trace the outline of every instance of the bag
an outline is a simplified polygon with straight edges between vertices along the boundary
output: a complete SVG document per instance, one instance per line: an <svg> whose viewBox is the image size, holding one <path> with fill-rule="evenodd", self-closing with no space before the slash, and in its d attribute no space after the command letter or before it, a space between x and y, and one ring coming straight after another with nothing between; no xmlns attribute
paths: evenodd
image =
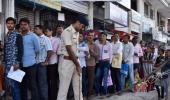
<svg viewBox="0 0 170 100"><path fill-rule="evenodd" d="M134 90L136 91L134 92L147 92L147 88L148 86L146 82L141 82L143 83L135 84Z"/></svg>
<svg viewBox="0 0 170 100"><path fill-rule="evenodd" d="M111 76L111 71L109 69L109 72L107 80L107 86L112 86L113 84ZM102 81L102 86L104 86L104 78Z"/></svg>
<svg viewBox="0 0 170 100"><path fill-rule="evenodd" d="M120 72L121 74L128 75L128 64L122 64Z"/></svg>

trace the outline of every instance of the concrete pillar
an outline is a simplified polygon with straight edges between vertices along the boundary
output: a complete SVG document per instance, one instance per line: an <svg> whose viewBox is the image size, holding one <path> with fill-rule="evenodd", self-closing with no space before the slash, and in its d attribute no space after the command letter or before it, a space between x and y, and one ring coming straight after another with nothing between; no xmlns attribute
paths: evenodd
<svg viewBox="0 0 170 100"><path fill-rule="evenodd" d="M165 31L167 34L168 30L168 18L165 18Z"/></svg>
<svg viewBox="0 0 170 100"><path fill-rule="evenodd" d="M5 0L5 18L11 17L15 17L15 0Z"/></svg>
<svg viewBox="0 0 170 100"><path fill-rule="evenodd" d="M159 31L158 30L157 24L158 26L157 19L158 19L157 16L158 9L156 7L155 9L154 15L155 17L155 32Z"/></svg>
<svg viewBox="0 0 170 100"><path fill-rule="evenodd" d="M39 25L40 23L40 12L41 11L37 10L35 12L35 25Z"/></svg>
<svg viewBox="0 0 170 100"><path fill-rule="evenodd" d="M144 1L142 0L137 0L137 10L143 17L144 15Z"/></svg>
<svg viewBox="0 0 170 100"><path fill-rule="evenodd" d="M131 34L131 27L132 19L131 21L132 17L132 12L130 10L128 13L129 17L127 18L129 18L128 21L129 25L128 29L128 33Z"/></svg>
<svg viewBox="0 0 170 100"><path fill-rule="evenodd" d="M5 7L4 5L5 9L4 7L5 11L4 9L5 13L5 19L9 17L15 17L15 0L3 0L6 1L4 3ZM7 33L7 29L5 27L5 33Z"/></svg>
<svg viewBox="0 0 170 100"><path fill-rule="evenodd" d="M94 2L90 1L89 8L88 17L89 21L89 25L88 29L93 29L94 25L92 24L94 24L93 19L93 3Z"/></svg>
<svg viewBox="0 0 170 100"><path fill-rule="evenodd" d="M0 14L2 11L2 0L0 0Z"/></svg>

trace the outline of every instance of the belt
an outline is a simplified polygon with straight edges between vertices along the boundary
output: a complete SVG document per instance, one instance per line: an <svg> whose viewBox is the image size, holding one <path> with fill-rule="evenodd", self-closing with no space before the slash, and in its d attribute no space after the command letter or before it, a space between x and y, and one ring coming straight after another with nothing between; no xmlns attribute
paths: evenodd
<svg viewBox="0 0 170 100"><path fill-rule="evenodd" d="M64 56L64 59L68 60L72 60L70 56ZM76 57L77 59L79 58L77 57Z"/></svg>

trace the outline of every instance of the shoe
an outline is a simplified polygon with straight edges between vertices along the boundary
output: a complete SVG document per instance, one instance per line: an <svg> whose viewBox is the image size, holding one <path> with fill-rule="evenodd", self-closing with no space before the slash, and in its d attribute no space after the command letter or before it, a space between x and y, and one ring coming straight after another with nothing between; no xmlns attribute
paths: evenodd
<svg viewBox="0 0 170 100"><path fill-rule="evenodd" d="M3 89L0 93L1 98L3 95L4 97L5 92Z"/></svg>
<svg viewBox="0 0 170 100"><path fill-rule="evenodd" d="M83 97L83 100L88 100L87 97Z"/></svg>

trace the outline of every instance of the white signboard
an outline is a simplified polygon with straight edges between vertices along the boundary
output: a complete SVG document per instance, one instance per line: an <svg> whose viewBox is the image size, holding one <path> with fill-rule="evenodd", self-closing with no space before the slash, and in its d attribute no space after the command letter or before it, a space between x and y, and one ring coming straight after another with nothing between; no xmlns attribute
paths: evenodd
<svg viewBox="0 0 170 100"><path fill-rule="evenodd" d="M131 7L131 0L116 0L117 2L126 7L130 9Z"/></svg>
<svg viewBox="0 0 170 100"><path fill-rule="evenodd" d="M141 16L139 13L133 10L132 11L132 21L138 24L141 24L142 17Z"/></svg>
<svg viewBox="0 0 170 100"><path fill-rule="evenodd" d="M119 24L123 26L128 26L128 12L119 7L115 5L110 2L105 2L105 19L108 20L114 21L114 22Z"/></svg>
<svg viewBox="0 0 170 100"><path fill-rule="evenodd" d="M132 22L131 25L131 30L135 32L140 33L140 25Z"/></svg>
<svg viewBox="0 0 170 100"><path fill-rule="evenodd" d="M58 20L61 21L65 21L65 17L64 13L58 13Z"/></svg>

